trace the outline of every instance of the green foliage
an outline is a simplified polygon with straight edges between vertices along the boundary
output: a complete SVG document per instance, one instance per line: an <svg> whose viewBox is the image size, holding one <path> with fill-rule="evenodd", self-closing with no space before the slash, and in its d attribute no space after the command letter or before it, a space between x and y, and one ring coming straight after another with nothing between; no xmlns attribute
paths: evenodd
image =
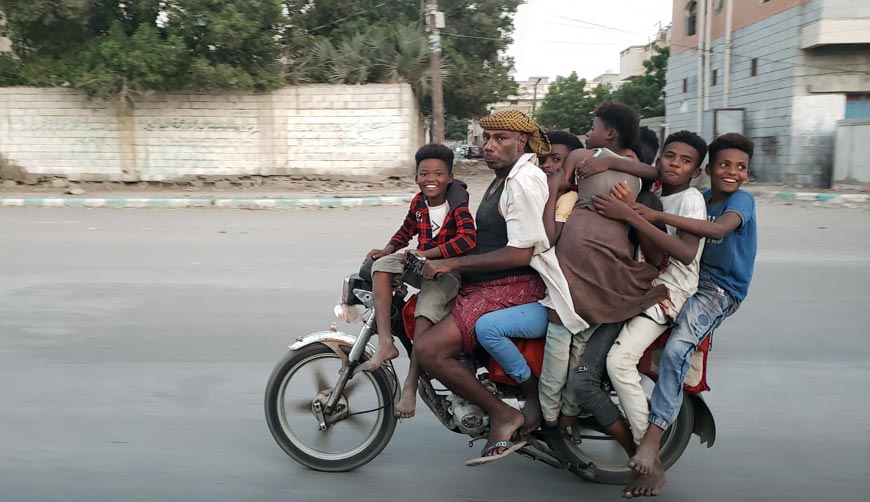
<svg viewBox="0 0 870 502"><path fill-rule="evenodd" d="M428 96L429 90L429 55L422 29L416 23L404 26L398 26L393 32L376 25L369 27L366 31L356 33L333 40L321 38L314 43L310 56L303 66L312 81L351 84L361 84L375 82L408 82L418 97Z"/></svg>
<svg viewBox="0 0 870 502"><path fill-rule="evenodd" d="M447 115L445 118L445 139L449 141L459 141L464 143L466 141L468 132L468 120L451 115Z"/></svg>
<svg viewBox="0 0 870 502"><path fill-rule="evenodd" d="M0 57L0 86L8 86L23 85L24 81L21 75L21 71L19 61L9 54L2 54Z"/></svg>
<svg viewBox="0 0 870 502"><path fill-rule="evenodd" d="M442 33L445 60L450 63L450 73L445 81L444 89L446 113L465 118L485 116L487 105L499 101L516 92L516 84L510 76L514 66L513 60L503 55L512 42L513 22L512 18L521 2L520 0L479 0L472 3L462 0L440 0L439 4L446 16L446 28Z"/></svg>
<svg viewBox="0 0 870 502"><path fill-rule="evenodd" d="M669 56L669 47L655 47L656 54L644 62L645 74L637 77L622 86L613 93L613 99L627 104L632 107L643 117L650 117L661 116L665 114L664 105L664 92L666 80L667 61Z"/></svg>
<svg viewBox="0 0 870 502"><path fill-rule="evenodd" d="M567 77L557 77L555 81L550 87L535 115L535 119L545 129L567 129L577 135L585 134L591 127L593 117L592 113L599 104L609 99L611 94L609 87L599 86L589 92L585 90L587 80L578 78L576 71Z"/></svg>
<svg viewBox="0 0 870 502"><path fill-rule="evenodd" d="M599 86L588 92L584 89L586 85L585 79L579 79L574 72L568 77L558 77L549 90L535 116L536 120L546 129L568 129L575 134L584 134L591 126L594 109L601 103L607 100L621 101L635 109L641 117L651 117L664 115L664 89L669 51L668 47L656 47L656 54L644 62L645 74L635 78L614 91L608 86Z"/></svg>
<svg viewBox="0 0 870 502"><path fill-rule="evenodd" d="M410 82L425 112L428 105L429 54L428 35L424 34L420 0L145 0L120 2L116 0L0 0L0 9L8 18L7 31L15 46L15 57L0 57L0 85L70 86L98 96L129 96L149 90L271 89L289 83L322 82L366 83L371 82ZM502 55L511 42L512 17L522 0L440 0L440 9L445 12L447 28L441 32L446 113L465 118L484 114L487 106L515 91L515 85L509 77L514 62Z"/></svg>
<svg viewBox="0 0 870 502"><path fill-rule="evenodd" d="M337 82L409 81L420 99L427 95L428 63L428 36L423 32L419 0L397 0L386 2L369 0L284 0L287 11L291 13L288 28L284 33L284 43L288 50L287 79L292 82ZM516 87L509 75L514 62L502 55L511 42L512 18L522 0L480 0L472 3L462 0L440 0L439 7L445 13L446 27L442 32L444 95L446 113L465 118L483 115L488 104L495 102L514 92ZM410 32L413 26L414 35L391 41L398 48L410 48L400 57L377 58L366 50L365 40L378 41L377 32L398 37L401 31ZM428 109L428 100L420 100L424 114ZM382 68L392 68L397 71L384 73ZM378 64L378 59L385 59L385 65Z"/></svg>
<svg viewBox="0 0 870 502"><path fill-rule="evenodd" d="M18 64L0 63L0 83L45 86L67 86L84 90L94 96L119 96L123 101L137 93L153 90L267 89L283 85L277 64L280 48L276 40L278 28L271 23L281 15L280 0L237 0L231 3L212 0L152 0L122 3L105 0L1 0L0 8L7 16Z"/></svg>

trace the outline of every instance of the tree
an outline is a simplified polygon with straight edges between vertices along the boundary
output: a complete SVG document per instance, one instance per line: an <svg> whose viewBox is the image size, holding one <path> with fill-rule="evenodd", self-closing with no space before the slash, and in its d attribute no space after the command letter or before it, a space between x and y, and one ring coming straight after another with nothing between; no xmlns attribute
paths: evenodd
<svg viewBox="0 0 870 502"><path fill-rule="evenodd" d="M544 129L567 129L574 134L581 135L586 133L591 127L594 109L601 103L609 99L611 94L609 86L597 86L590 92L586 90L586 79L579 79L575 71L568 77L557 77L555 81L550 87L534 117Z"/></svg>
<svg viewBox="0 0 870 502"><path fill-rule="evenodd" d="M479 0L473 3L462 0L440 0L440 6L447 18L447 27L442 33L445 62L450 65L450 72L445 82L445 108L447 113L463 118L479 117L485 114L487 105L498 101L516 92L516 84L510 76L514 66L513 60L503 55L512 42L513 17L521 0Z"/></svg>
<svg viewBox="0 0 870 502"><path fill-rule="evenodd" d="M393 32L376 25L362 31L335 40L319 39L313 45L310 56L304 63L303 68L314 81L350 84L361 84L373 82L408 82L418 97L423 97L429 95L429 53L422 29L417 23L397 27Z"/></svg>
<svg viewBox="0 0 870 502"><path fill-rule="evenodd" d="M515 91L516 86L509 75L513 68L513 60L502 55L510 44L513 27L512 17L522 0L480 0L472 3L462 0L440 0L440 8L445 14L447 28L442 31L445 101L446 113L463 118L484 115L488 104L498 101ZM372 82L372 68L368 69L369 76L362 79L360 65L370 58L354 59L362 45L350 43L356 37L365 37L379 29L388 35L411 25L421 26L420 0L400 0L376 3L372 0L284 0L285 10L290 13L288 27L284 33L284 43L287 48L287 75L290 82L327 82L335 80L317 66L327 42L336 50L329 55L333 74L356 74L356 80ZM427 48L426 59L428 63L428 36L419 30L417 36ZM421 100L421 107L425 114L429 105L428 100ZM411 72L400 72L405 81ZM415 76L424 77L423 71L416 71ZM414 90L425 88L419 84Z"/></svg>
<svg viewBox="0 0 870 502"><path fill-rule="evenodd" d="M467 119L463 119L452 115L447 115L445 119L446 124L445 135L446 140L453 141L459 141L465 144L468 134L468 123Z"/></svg>
<svg viewBox="0 0 870 502"><path fill-rule="evenodd" d="M0 0L0 10L6 14L8 35L14 42L15 57L0 55L0 85L70 86L98 96L120 95L123 99L148 90L271 89L288 83L321 82L409 82L420 99L422 111L427 112L429 38L422 30L421 0L226 0ZM511 42L512 17L522 0L439 0L448 24L442 35L446 112L464 119L484 114L487 106L515 91L515 84L509 77L514 61L502 55Z"/></svg>
<svg viewBox="0 0 870 502"><path fill-rule="evenodd" d="M613 93L613 99L624 103L635 109L641 117L650 117L661 116L665 114L664 105L667 63L669 55L669 48L656 46L654 55L649 59L643 62L645 69L645 74L637 77L625 84Z"/></svg>
<svg viewBox="0 0 870 502"><path fill-rule="evenodd" d="M8 59L3 66L4 81L15 80L8 75L14 70L19 83L43 86L66 86L82 89L95 96L119 96L125 101L134 94L154 90L265 89L283 85L276 66L280 48L275 40L279 28L272 21L281 18L280 0L238 0L230 3L207 0L148 0L137 2L122 2L106 0L1 0L0 8L7 16L9 29L15 52L14 69L10 71Z"/></svg>

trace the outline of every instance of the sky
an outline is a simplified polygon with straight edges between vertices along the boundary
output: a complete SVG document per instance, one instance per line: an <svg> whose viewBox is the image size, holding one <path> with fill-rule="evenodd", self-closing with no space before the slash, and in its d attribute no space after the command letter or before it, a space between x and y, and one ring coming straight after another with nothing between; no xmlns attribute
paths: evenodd
<svg viewBox="0 0 870 502"><path fill-rule="evenodd" d="M609 70L619 72L619 52L628 46L647 44L658 30L659 22L663 26L670 24L673 0L527 0L517 11L514 24L514 41L507 54L515 59L515 80L525 80L532 76L549 76L552 80L557 76L568 76L573 70L582 78L591 79Z"/></svg>

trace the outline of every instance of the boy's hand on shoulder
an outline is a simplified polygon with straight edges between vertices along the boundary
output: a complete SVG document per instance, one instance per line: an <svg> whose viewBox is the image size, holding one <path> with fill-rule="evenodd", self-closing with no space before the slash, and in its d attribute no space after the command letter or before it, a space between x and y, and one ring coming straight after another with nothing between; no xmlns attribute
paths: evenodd
<svg viewBox="0 0 870 502"><path fill-rule="evenodd" d="M635 203L637 196L634 192L625 181L621 181L611 189L611 195L626 204L631 205Z"/></svg>
<svg viewBox="0 0 870 502"><path fill-rule="evenodd" d="M606 195L602 196L593 196L593 203L598 213L610 219L621 221L626 221L636 216L635 211L626 204L617 198L611 195Z"/></svg>

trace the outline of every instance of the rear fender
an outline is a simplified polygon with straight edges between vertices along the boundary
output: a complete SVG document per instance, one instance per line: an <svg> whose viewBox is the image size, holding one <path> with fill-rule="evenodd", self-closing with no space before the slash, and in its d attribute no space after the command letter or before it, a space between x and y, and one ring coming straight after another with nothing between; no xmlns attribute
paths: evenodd
<svg viewBox="0 0 870 502"><path fill-rule="evenodd" d="M689 395L694 409L694 416L693 433L699 436L701 444L706 444L708 448L712 447L715 441L716 431L715 422L711 411L703 399L700 395Z"/></svg>

